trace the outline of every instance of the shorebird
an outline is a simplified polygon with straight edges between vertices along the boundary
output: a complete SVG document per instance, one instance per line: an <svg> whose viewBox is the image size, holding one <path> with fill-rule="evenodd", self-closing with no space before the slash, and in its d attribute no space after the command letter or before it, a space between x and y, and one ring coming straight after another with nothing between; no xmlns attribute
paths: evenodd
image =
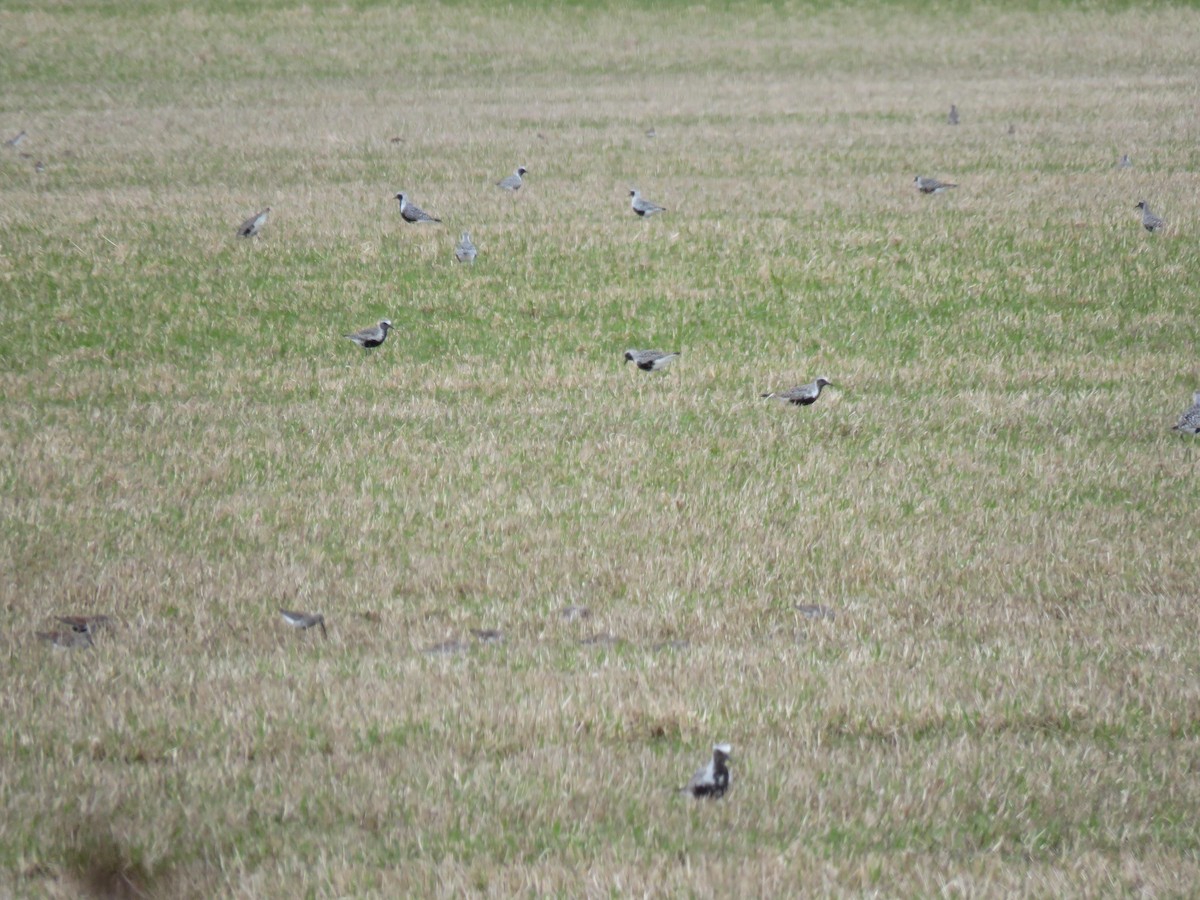
<svg viewBox="0 0 1200 900"><path fill-rule="evenodd" d="M496 186L504 190L512 192L516 192L522 187L523 181L522 176L527 173L527 169L523 166L518 166L515 170L513 174L508 176L496 183Z"/></svg>
<svg viewBox="0 0 1200 900"><path fill-rule="evenodd" d="M585 606L575 605L569 605L561 608L558 612L560 616L567 621L572 621L586 619L591 617L591 612L589 608Z"/></svg>
<svg viewBox="0 0 1200 900"><path fill-rule="evenodd" d="M1200 434L1200 390L1194 392L1192 405L1180 417L1173 429L1182 433L1191 434Z"/></svg>
<svg viewBox="0 0 1200 900"><path fill-rule="evenodd" d="M1133 164L1130 156L1126 153L1121 156L1115 165L1116 168L1132 168Z"/></svg>
<svg viewBox="0 0 1200 900"><path fill-rule="evenodd" d="M1154 214L1150 209L1146 201L1142 200L1134 208L1142 210L1142 224L1145 229L1152 233L1165 227L1166 223L1162 218Z"/></svg>
<svg viewBox="0 0 1200 900"><path fill-rule="evenodd" d="M958 184L950 183L945 183L934 178L928 178L918 175L914 179L914 186L920 193L927 194L936 194L946 190L956 188Z"/></svg>
<svg viewBox="0 0 1200 900"><path fill-rule="evenodd" d="M389 331L393 327L391 321L383 318L377 325L368 327L344 336L364 349L373 349L383 344Z"/></svg>
<svg viewBox="0 0 1200 900"><path fill-rule="evenodd" d="M8 139L4 142L6 146L16 148L24 141L27 136L27 132L22 129L19 133Z"/></svg>
<svg viewBox="0 0 1200 900"><path fill-rule="evenodd" d="M469 233L464 231L458 243L455 248L455 257L460 262L473 262L477 255L477 249L471 240Z"/></svg>
<svg viewBox="0 0 1200 900"><path fill-rule="evenodd" d="M791 404L804 406L814 403L818 398L823 387L832 385L831 381L822 376L810 383L792 388L786 391L765 393L760 396L764 398L776 398Z"/></svg>
<svg viewBox="0 0 1200 900"><path fill-rule="evenodd" d="M298 612L281 609L279 611L283 619L289 626L301 630L307 630L315 626L319 626L323 635L327 637L325 622L323 615Z"/></svg>
<svg viewBox="0 0 1200 900"><path fill-rule="evenodd" d="M76 633L94 633L98 628L109 627L113 624L113 620L107 615L96 615L92 616L68 616L58 617L56 621L68 626Z"/></svg>
<svg viewBox="0 0 1200 900"><path fill-rule="evenodd" d="M713 746L712 759L703 767L696 771L682 792L690 794L694 797L720 798L728 790L731 783L731 775L727 763L731 756L732 749L729 743L721 743Z"/></svg>
<svg viewBox="0 0 1200 900"><path fill-rule="evenodd" d="M403 192L395 194L395 199L399 200L399 206L401 215L404 220L410 223L439 223L441 220L428 214L408 201L406 194Z"/></svg>
<svg viewBox="0 0 1200 900"><path fill-rule="evenodd" d="M271 211L271 207L267 207L253 216L245 220L239 228L238 233L239 237L249 238L258 235L268 218Z"/></svg>
<svg viewBox="0 0 1200 900"><path fill-rule="evenodd" d="M40 640L47 642L59 649L71 649L95 646L89 629L81 632L73 630L69 631L35 632L35 636Z"/></svg>
<svg viewBox="0 0 1200 900"><path fill-rule="evenodd" d="M679 357L680 352L667 352L655 350L640 350L630 349L625 351L624 358L625 362L634 362L638 369L648 372L663 370Z"/></svg>
<svg viewBox="0 0 1200 900"><path fill-rule="evenodd" d="M648 217L666 210L665 208L643 198L637 189L631 189L630 193L631 201L631 207L634 213L641 217Z"/></svg>
<svg viewBox="0 0 1200 900"><path fill-rule="evenodd" d="M955 126L959 124L959 114L955 104L952 104L947 118L947 121L949 125Z"/></svg>

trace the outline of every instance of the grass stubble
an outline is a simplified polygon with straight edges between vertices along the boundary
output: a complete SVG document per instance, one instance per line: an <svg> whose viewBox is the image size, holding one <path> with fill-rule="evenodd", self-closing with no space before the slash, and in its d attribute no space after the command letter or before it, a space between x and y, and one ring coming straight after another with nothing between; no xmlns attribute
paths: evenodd
<svg viewBox="0 0 1200 900"><path fill-rule="evenodd" d="M0 126L31 133L25 151L0 154L0 322L3 656L0 858L11 894L158 896L482 894L1187 894L1199 875L1194 489L1197 447L1168 430L1197 385L1194 289L1196 14L1188 9L957 12L932 32L902 9L539 10L532 23L501 8L206 8L10 7L0 19L15 48L0 61ZM55 653L32 638L59 613L113 613L121 623L87 652ZM686 803L675 792L716 739L734 743L733 788L720 803ZM837 386L800 411L757 398L821 374ZM627 346L684 351L667 376L645 376L620 363ZM397 334L365 355L340 335L387 316ZM447 222L427 229L402 224L391 198L400 189ZM278 606L324 612L330 639L285 628ZM1144 235L1132 206L1144 197L1171 223L1168 234ZM919 198L909 186L915 173L958 181L952 196ZM267 204L275 211L259 239L235 240L236 223ZM627 209L633 185L670 209L645 223ZM492 185L519 162L530 170L516 198ZM463 229L481 248L470 268L451 257ZM826 604L834 618L806 619L796 604ZM565 622L556 610L586 604L590 619ZM501 628L503 643L472 639L476 628ZM465 653L424 652L458 639Z"/></svg>

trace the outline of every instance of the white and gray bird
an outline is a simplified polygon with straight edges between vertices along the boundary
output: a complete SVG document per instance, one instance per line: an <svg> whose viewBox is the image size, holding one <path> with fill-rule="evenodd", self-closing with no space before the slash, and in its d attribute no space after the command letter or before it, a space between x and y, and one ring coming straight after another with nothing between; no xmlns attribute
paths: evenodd
<svg viewBox="0 0 1200 900"><path fill-rule="evenodd" d="M22 129L19 133L8 139L4 142L6 146L16 148L27 138L27 132Z"/></svg>
<svg viewBox="0 0 1200 900"><path fill-rule="evenodd" d="M1194 392L1192 405L1181 415L1176 425L1173 426L1173 430L1188 434L1200 434L1200 390Z"/></svg>
<svg viewBox="0 0 1200 900"><path fill-rule="evenodd" d="M364 349L373 349L383 344L389 331L393 326L391 320L385 319L380 321L377 325L368 327L344 336Z"/></svg>
<svg viewBox="0 0 1200 900"><path fill-rule="evenodd" d="M280 609L280 613L284 621L290 626L299 630L306 630L316 626L320 627L323 636L327 637L325 622L323 615L298 612Z"/></svg>
<svg viewBox="0 0 1200 900"><path fill-rule="evenodd" d="M959 114L956 105L952 103L947 118L948 125L957 126L959 123Z"/></svg>
<svg viewBox="0 0 1200 900"><path fill-rule="evenodd" d="M956 188L958 185L954 183L946 183L934 178L928 178L918 175L914 179L914 186L917 191L924 194L936 194L951 189Z"/></svg>
<svg viewBox="0 0 1200 900"><path fill-rule="evenodd" d="M527 173L527 169L523 166L518 166L513 173L496 183L496 186L507 191L514 192L518 191L523 185L523 175Z"/></svg>
<svg viewBox="0 0 1200 900"><path fill-rule="evenodd" d="M407 196L403 191L395 195L395 199L399 200L399 206L401 215L404 220L410 223L439 223L441 220L428 214L408 201Z"/></svg>
<svg viewBox="0 0 1200 900"><path fill-rule="evenodd" d="M1133 164L1130 155L1126 153L1121 156L1116 163L1114 167L1121 169L1132 168Z"/></svg>
<svg viewBox="0 0 1200 900"><path fill-rule="evenodd" d="M674 360L680 356L680 352L667 352L656 350L642 350L630 349L624 352L624 362L633 362L640 370L648 372L662 370L669 366Z"/></svg>
<svg viewBox="0 0 1200 900"><path fill-rule="evenodd" d="M637 189L631 189L630 193L631 201L631 207L634 213L640 217L648 217L661 212L665 211L665 208L643 198Z"/></svg>
<svg viewBox="0 0 1200 900"><path fill-rule="evenodd" d="M1146 201L1142 200L1134 208L1142 211L1142 224L1145 229L1150 232L1154 232L1164 228L1166 224L1162 218L1152 212Z"/></svg>
<svg viewBox="0 0 1200 900"><path fill-rule="evenodd" d="M249 238L258 235L261 230L264 226L271 212L271 208L267 207L244 221L238 230L239 237Z"/></svg>
<svg viewBox="0 0 1200 900"><path fill-rule="evenodd" d="M823 376L810 383L799 386L780 392L771 392L760 395L763 399L775 398L791 404L805 406L814 403L820 395L822 388L833 384L830 380Z"/></svg>
<svg viewBox="0 0 1200 900"><path fill-rule="evenodd" d="M455 257L460 262L473 262L477 255L477 249L471 240L469 233L464 231L460 239L455 248Z"/></svg>
<svg viewBox="0 0 1200 900"><path fill-rule="evenodd" d="M720 743L713 746L712 759L703 767L696 771L682 792L697 798L705 797L715 799L722 797L730 787L731 775L727 763L731 757L732 749L729 743Z"/></svg>

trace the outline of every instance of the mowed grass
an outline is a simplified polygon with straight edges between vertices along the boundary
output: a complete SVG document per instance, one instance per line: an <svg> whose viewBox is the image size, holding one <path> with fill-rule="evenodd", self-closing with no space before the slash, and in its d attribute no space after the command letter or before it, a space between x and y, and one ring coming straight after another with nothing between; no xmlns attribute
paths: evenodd
<svg viewBox="0 0 1200 900"><path fill-rule="evenodd" d="M1197 12L1186 7L940 10L856 7L283 7L62 5L0 9L0 137L29 130L24 145L0 148L0 660L0 891L18 895L242 896L583 895L1185 895L1200 876L1195 495L1200 446L1169 429L1197 386ZM696 804L674 793L721 739L734 744L734 788L721 802ZM58 652L33 638L67 613L107 613L120 621L89 650ZM666 376L646 376L621 363L626 347L683 351ZM803 410L758 398L820 375L836 386ZM341 336L386 316L397 331L371 355ZM330 639L285 628L278 606L323 612ZM444 225L406 226L391 197L401 189ZM260 239L237 240L236 225L266 204L275 210ZM632 185L669 211L641 222L627 208ZM916 196L916 173L959 182L946 196ZM1133 206L1144 198L1171 226L1147 235ZM520 162L530 173L515 198L492 186ZM481 249L473 267L452 260L462 229ZM806 619L801 604L826 605L835 617ZM589 606L589 620L564 621L565 605ZM499 645L471 634L501 628Z"/></svg>

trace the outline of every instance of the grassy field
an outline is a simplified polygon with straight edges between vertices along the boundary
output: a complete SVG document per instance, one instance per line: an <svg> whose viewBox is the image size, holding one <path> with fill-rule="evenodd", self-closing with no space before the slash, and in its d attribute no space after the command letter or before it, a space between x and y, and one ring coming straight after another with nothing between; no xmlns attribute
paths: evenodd
<svg viewBox="0 0 1200 900"><path fill-rule="evenodd" d="M944 896L1191 895L1200 876L1200 698L1195 504L1200 445L1169 430L1200 384L1197 323L1200 13L1192 8L820 6L278 6L252 14L237 4L5 4L0 9L0 137L29 133L0 156L0 894L21 896L817 895ZM733 743L733 789L719 802L694 802L675 793L719 740ZM91 650L57 651L34 637L69 612L114 616ZM815 405L797 409L758 397L823 375L835 383ZM621 362L626 347L683 351L667 375L646 376ZM397 329L369 355L341 336L387 316ZM324 613L330 636L287 630L279 606ZM391 197L402 189L444 225L408 226ZM235 238L237 223L268 204L274 213L258 239ZM633 185L669 211L642 222L628 208ZM933 198L912 190L916 173L961 185ZM1145 198L1170 226L1147 234L1133 206ZM530 170L516 197L493 186L519 163ZM452 259L461 230L481 248L473 267Z"/></svg>

